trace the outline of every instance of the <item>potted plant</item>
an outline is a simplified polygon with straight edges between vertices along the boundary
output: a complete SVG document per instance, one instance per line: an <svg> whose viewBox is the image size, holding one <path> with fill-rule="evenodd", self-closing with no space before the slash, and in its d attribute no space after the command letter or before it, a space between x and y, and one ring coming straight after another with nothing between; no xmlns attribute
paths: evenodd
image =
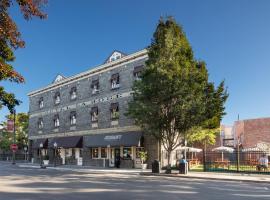
<svg viewBox="0 0 270 200"><path fill-rule="evenodd" d="M49 164L49 156L47 155L44 156L43 164L46 166L50 165Z"/></svg>
<svg viewBox="0 0 270 200"><path fill-rule="evenodd" d="M140 150L139 155L141 162L141 166L143 170L146 169L147 169L147 164L143 163L147 160L147 152L145 151L141 151Z"/></svg>

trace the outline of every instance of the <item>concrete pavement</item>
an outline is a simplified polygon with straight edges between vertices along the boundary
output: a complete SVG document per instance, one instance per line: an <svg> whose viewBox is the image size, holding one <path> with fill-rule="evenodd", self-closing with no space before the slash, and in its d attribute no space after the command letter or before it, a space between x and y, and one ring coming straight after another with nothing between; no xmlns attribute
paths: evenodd
<svg viewBox="0 0 270 200"><path fill-rule="evenodd" d="M207 200L211 199L216 200L230 199L239 200L249 200L260 199L265 200L270 198L270 189L269 184L263 183L250 183L235 181L229 181L206 180L190 178L188 179L184 178L147 176L141 176L137 174L119 173L90 173L71 171L66 171L50 169L44 169L14 166L9 163L4 164L0 162L0 199L7 200L97 200L101 199L112 200L145 200L149 199L162 200L166 199L171 200Z"/></svg>
<svg viewBox="0 0 270 200"><path fill-rule="evenodd" d="M176 177L187 178L205 179L218 180L235 181L256 182L263 182L270 183L270 175L256 174L233 173L228 173L206 172L190 172L186 175L184 175L178 174L178 171L173 171L173 173L168 175L169 174L164 174L164 170L162 174L152 174L150 170L132 169L127 169L105 168L99 168L79 166L62 166L52 167L53 166L46 168L51 169L63 171L84 172L85 173L116 173L121 174L125 173L130 174L139 174L145 176L154 176L173 177L178 178ZM21 163L17 165L20 167L33 168L39 168L41 167L37 164L25 163Z"/></svg>

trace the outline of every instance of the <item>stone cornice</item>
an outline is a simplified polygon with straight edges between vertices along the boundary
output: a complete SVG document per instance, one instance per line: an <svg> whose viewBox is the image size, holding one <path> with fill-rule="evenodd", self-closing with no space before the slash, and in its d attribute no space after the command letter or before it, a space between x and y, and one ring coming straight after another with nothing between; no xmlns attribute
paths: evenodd
<svg viewBox="0 0 270 200"><path fill-rule="evenodd" d="M100 73L106 71L116 68L123 64L140 59L146 58L148 57L146 48L145 50L144 48L143 50L139 51L109 63L106 63L102 65L98 66L94 68L78 74L62 80L62 81L57 82L49 85L45 87L31 92L27 94L29 97L34 96L41 93L55 89L55 88L63 86L80 80Z"/></svg>

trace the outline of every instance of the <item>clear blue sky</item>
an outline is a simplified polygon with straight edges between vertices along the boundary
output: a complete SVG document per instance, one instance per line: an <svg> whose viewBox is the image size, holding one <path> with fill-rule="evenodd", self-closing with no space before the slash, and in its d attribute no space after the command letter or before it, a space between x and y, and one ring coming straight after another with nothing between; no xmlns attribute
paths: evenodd
<svg viewBox="0 0 270 200"><path fill-rule="evenodd" d="M193 48L196 58L207 61L211 81L218 83L225 78L230 96L226 105L227 114L222 121L226 124L232 124L239 112L241 119L264 117L270 116L270 95L268 91L270 83L270 61L269 57L270 47L270 1L264 0L218 0L146 0L93 0L89 1L83 0L70 1L62 0L49 0L49 5L45 8L49 19L42 21L37 19L27 22L23 20L17 9L11 11L21 31L27 47L16 51L16 61L13 65L26 77L26 84L20 85L3 83L7 90L15 93L24 102L16 110L28 112L28 98L26 94L30 91L44 86L50 83L58 73L68 76L87 70L102 63L107 56L115 49L128 53L131 53L144 48L150 44L151 38L160 16L172 15L182 25ZM0 122L7 113L7 109L1 109L0 114Z"/></svg>

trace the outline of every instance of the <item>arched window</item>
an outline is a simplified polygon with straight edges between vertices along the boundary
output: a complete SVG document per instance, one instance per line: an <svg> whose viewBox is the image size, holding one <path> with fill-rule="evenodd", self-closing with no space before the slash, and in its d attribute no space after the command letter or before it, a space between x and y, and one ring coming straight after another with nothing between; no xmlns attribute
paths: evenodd
<svg viewBox="0 0 270 200"><path fill-rule="evenodd" d="M60 104L60 99L61 101L60 96L60 92L56 92L54 98L54 103L57 104L55 105Z"/></svg>
<svg viewBox="0 0 270 200"><path fill-rule="evenodd" d="M59 114L58 116L58 114L54 116L54 127L56 128L60 126Z"/></svg>
<svg viewBox="0 0 270 200"><path fill-rule="evenodd" d="M75 100L77 97L77 91L76 87L72 87L70 93L70 98L71 100Z"/></svg>
<svg viewBox="0 0 270 200"><path fill-rule="evenodd" d="M43 98L42 96L39 100L39 107L40 109L44 107L44 103Z"/></svg>
<svg viewBox="0 0 270 200"><path fill-rule="evenodd" d="M43 119L41 118L39 118L38 123L38 127L39 129L43 129Z"/></svg>
<svg viewBox="0 0 270 200"><path fill-rule="evenodd" d="M74 111L70 113L70 125L76 125L76 112Z"/></svg>

